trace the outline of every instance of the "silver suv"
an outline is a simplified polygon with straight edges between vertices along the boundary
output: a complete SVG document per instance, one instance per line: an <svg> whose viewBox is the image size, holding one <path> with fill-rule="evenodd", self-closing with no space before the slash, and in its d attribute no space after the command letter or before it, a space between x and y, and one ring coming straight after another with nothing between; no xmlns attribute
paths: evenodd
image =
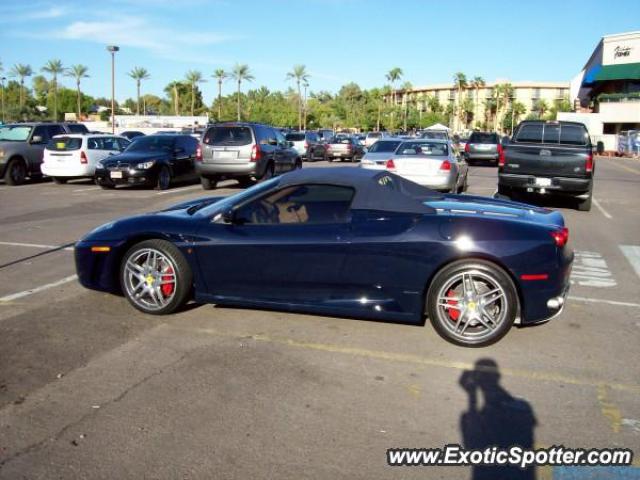
<svg viewBox="0 0 640 480"><path fill-rule="evenodd" d="M267 125L255 123L234 122L213 125L207 128L203 135L196 156L196 171L200 177L203 188L207 190L214 188L220 180L231 178L237 179L241 186L248 186L257 180L263 180L294 169L302 167L302 161L299 154L292 147L291 142L287 142L279 130Z"/></svg>

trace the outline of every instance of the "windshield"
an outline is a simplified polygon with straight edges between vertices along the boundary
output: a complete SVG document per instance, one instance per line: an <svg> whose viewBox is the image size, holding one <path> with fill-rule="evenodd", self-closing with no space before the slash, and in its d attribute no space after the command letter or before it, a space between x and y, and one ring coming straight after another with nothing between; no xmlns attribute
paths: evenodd
<svg viewBox="0 0 640 480"><path fill-rule="evenodd" d="M288 141L294 141L292 142L299 141L304 141L305 139L305 134L297 133L288 133L290 134L286 134L285 139Z"/></svg>
<svg viewBox="0 0 640 480"><path fill-rule="evenodd" d="M448 147L446 143L440 142L434 142L417 141L413 142L403 142L398 148L396 152L397 155L410 155L443 156L448 155Z"/></svg>
<svg viewBox="0 0 640 480"><path fill-rule="evenodd" d="M444 132L440 131L426 131L422 133L422 138L437 139L441 139L446 140L448 135Z"/></svg>
<svg viewBox="0 0 640 480"><path fill-rule="evenodd" d="M208 205L199 212L200 215L211 216L223 211L234 205L242 202L245 200L268 190L279 182L280 178L276 177L255 185L241 192L228 196L221 200L214 203L215 204ZM194 208L191 213L195 212Z"/></svg>
<svg viewBox="0 0 640 480"><path fill-rule="evenodd" d="M32 126L5 126L0 128L0 141L26 141L28 138L32 129Z"/></svg>
<svg viewBox="0 0 640 480"><path fill-rule="evenodd" d="M173 138L154 136L148 136L144 137L139 137L126 148L125 152L171 152L173 147Z"/></svg>
<svg viewBox="0 0 640 480"><path fill-rule="evenodd" d="M208 144L241 146L252 143L252 136L250 128L242 126L221 126L208 129L204 136L203 143Z"/></svg>
<svg viewBox="0 0 640 480"><path fill-rule="evenodd" d="M381 140L376 142L369 148L368 153L385 153L394 152L400 144L400 141L385 141Z"/></svg>
<svg viewBox="0 0 640 480"><path fill-rule="evenodd" d="M474 132L469 139L469 143L488 144L498 144L498 138L497 134L493 133L484 133Z"/></svg>
<svg viewBox="0 0 640 480"><path fill-rule="evenodd" d="M52 151L65 151L80 150L82 143L82 139L75 137L57 137L51 140L50 140L46 147L47 150Z"/></svg>

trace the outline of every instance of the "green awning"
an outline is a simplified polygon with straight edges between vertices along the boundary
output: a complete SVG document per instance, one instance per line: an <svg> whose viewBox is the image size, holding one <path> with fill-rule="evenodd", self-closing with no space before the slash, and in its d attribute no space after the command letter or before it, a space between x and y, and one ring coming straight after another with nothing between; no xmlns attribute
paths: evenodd
<svg viewBox="0 0 640 480"><path fill-rule="evenodd" d="M636 80L640 79L640 63L628 63L630 64L608 65L604 65L597 73L594 78L594 81L624 80Z"/></svg>

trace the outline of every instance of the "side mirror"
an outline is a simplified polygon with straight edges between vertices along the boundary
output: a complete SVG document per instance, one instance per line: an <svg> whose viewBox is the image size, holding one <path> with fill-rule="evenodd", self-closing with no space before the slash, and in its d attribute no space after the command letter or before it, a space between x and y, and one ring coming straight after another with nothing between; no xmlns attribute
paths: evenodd
<svg viewBox="0 0 640 480"><path fill-rule="evenodd" d="M276 139L269 139L268 142L269 145L274 146L278 145L278 143Z"/></svg>
<svg viewBox="0 0 640 480"><path fill-rule="evenodd" d="M30 143L35 144L39 144L43 142L43 137L39 135L34 135L32 138Z"/></svg>
<svg viewBox="0 0 640 480"><path fill-rule="evenodd" d="M234 224L236 219L234 210L230 208L222 212L222 219L224 223L230 224Z"/></svg>

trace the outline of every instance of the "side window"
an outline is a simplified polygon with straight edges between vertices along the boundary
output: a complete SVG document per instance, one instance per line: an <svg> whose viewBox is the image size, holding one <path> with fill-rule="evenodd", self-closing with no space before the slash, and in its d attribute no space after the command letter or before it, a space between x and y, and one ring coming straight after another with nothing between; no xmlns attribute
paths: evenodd
<svg viewBox="0 0 640 480"><path fill-rule="evenodd" d="M557 124L545 124L544 128L543 139L543 143L552 143L556 144L559 143L560 133L560 126Z"/></svg>
<svg viewBox="0 0 640 480"><path fill-rule="evenodd" d="M87 143L89 151L90 150L102 150L104 149L103 142L104 139L101 137L92 137L88 139Z"/></svg>
<svg viewBox="0 0 640 480"><path fill-rule="evenodd" d="M104 137L100 139L102 140L102 145L101 149L105 150L114 151L119 151L119 145L116 138L114 137Z"/></svg>
<svg viewBox="0 0 640 480"><path fill-rule="evenodd" d="M281 133L280 131L276 130L274 130L275 134L275 137L279 146L284 147L288 146L285 138Z"/></svg>
<svg viewBox="0 0 640 480"><path fill-rule="evenodd" d="M235 215L238 222L242 224L326 224L343 223L347 221L350 205L355 191L348 187L329 185L302 185L288 187L244 205L237 210Z"/></svg>
<svg viewBox="0 0 640 480"><path fill-rule="evenodd" d="M119 147L120 152L121 151L123 150L131 144L131 141L126 139L127 138L117 138L116 141Z"/></svg>
<svg viewBox="0 0 640 480"><path fill-rule="evenodd" d="M589 136L585 128L581 126L575 125L562 125L560 135L560 143L564 144L577 145L587 145L589 142Z"/></svg>
<svg viewBox="0 0 640 480"><path fill-rule="evenodd" d="M543 129L542 124L524 124L518 132L516 139L517 142L540 143L542 142L542 131Z"/></svg>
<svg viewBox="0 0 640 480"><path fill-rule="evenodd" d="M57 135L66 133L65 129L62 126L58 125L48 125L47 128L49 138L51 138Z"/></svg>
<svg viewBox="0 0 640 480"><path fill-rule="evenodd" d="M47 129L45 126L36 126L33 133L32 138L38 136L42 138L42 141L39 143L47 143L50 137L49 137Z"/></svg>

